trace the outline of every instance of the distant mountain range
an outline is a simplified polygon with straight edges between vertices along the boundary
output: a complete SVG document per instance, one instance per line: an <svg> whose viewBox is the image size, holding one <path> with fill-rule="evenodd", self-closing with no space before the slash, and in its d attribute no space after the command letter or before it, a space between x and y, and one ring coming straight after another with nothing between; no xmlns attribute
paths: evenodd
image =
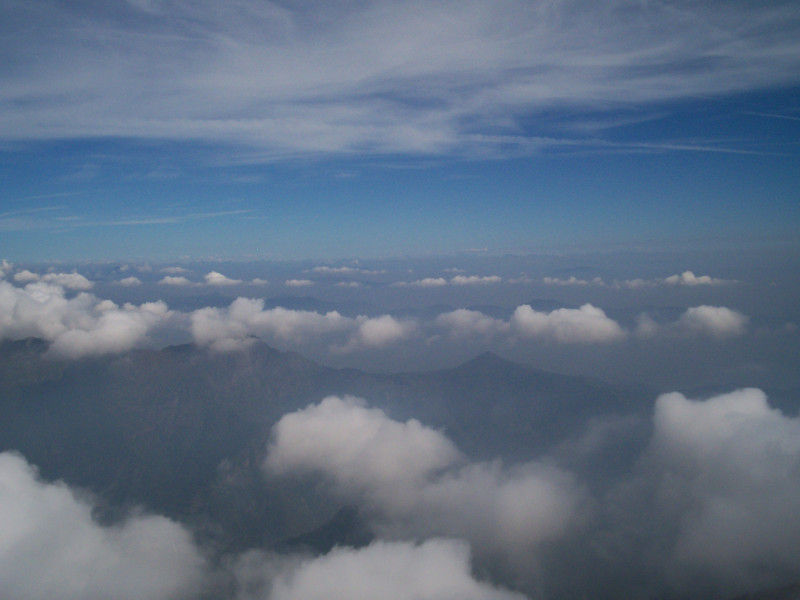
<svg viewBox="0 0 800 600"><path fill-rule="evenodd" d="M649 413L654 395L645 390L618 387L583 378L560 375L528 368L487 352L456 368L420 373L379 374L323 367L294 353L282 352L256 341L248 350L220 354L191 345L137 351L119 356L57 362L44 356L48 344L37 339L0 343L0 450L16 450L37 466L45 479L61 479L96 493L109 507L109 519L117 508L138 505L203 527L228 544L244 546L268 543L319 525L319 506L297 507L295 491L264 482L260 469L272 425L282 416L332 395L356 395L401 421L413 418L445 432L467 456L478 459L529 460L580 433L592 419L615 414ZM597 456L607 466L615 460Z"/></svg>

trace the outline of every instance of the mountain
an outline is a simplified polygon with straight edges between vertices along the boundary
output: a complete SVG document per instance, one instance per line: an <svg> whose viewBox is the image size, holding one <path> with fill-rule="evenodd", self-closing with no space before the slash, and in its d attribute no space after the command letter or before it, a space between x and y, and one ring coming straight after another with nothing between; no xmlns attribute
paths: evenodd
<svg viewBox="0 0 800 600"><path fill-rule="evenodd" d="M294 353L282 352L256 341L246 350L221 354L191 345L136 351L121 356L62 361L47 359L45 342L32 339L0 344L0 450L20 451L48 480L57 479L88 489L106 502L112 519L114 507L137 505L196 525L227 544L256 545L273 542L312 530L333 514L311 490L298 490L295 483L266 483L260 470L272 425L285 415L331 395L355 394L399 420L415 419L441 430L473 459L529 460L580 434L595 419L637 412L648 413L654 395L635 389L615 387L597 381L539 371L487 353L455 368L423 373L376 374L321 366ZM601 454L594 459L610 464Z"/></svg>

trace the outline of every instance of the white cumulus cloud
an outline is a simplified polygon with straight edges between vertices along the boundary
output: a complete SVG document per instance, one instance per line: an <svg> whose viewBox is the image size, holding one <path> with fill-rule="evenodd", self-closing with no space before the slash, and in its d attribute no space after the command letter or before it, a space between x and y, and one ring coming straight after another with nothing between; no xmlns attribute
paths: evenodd
<svg viewBox="0 0 800 600"><path fill-rule="evenodd" d="M358 399L330 397L318 404L285 416L275 426L265 466L270 473L317 472L330 481L337 495L362 504L374 518L373 526L386 537L407 537L454 536L472 540L481 553L500 555L510 562L533 551L544 541L556 538L568 528L580 502L581 492L570 475L538 461L506 468L499 462L468 463L444 435L413 420L404 423L392 420L383 411L368 408Z"/></svg>
<svg viewBox="0 0 800 600"><path fill-rule="evenodd" d="M649 480L655 492L654 519L671 524L675 534L668 558L672 566L688 578L699 569L713 576L725 586L769 586L800 572L800 435L800 418L787 416L769 406L764 392L750 387L700 401L691 400L679 393L666 394L657 399L654 418L654 432L643 477Z"/></svg>
<svg viewBox="0 0 800 600"><path fill-rule="evenodd" d="M469 546L462 541L443 539L431 539L420 544L378 541L362 549L336 548L325 556L306 560L276 578L269 595L261 598L272 600L328 600L332 598L354 600L481 600L523 600L523 596L476 580L471 572Z"/></svg>
<svg viewBox="0 0 800 600"><path fill-rule="evenodd" d="M748 317L738 312L725 307L703 305L689 308L679 319L677 323L678 327L688 332L706 333L718 338L737 336L745 332L749 321Z"/></svg>
<svg viewBox="0 0 800 600"><path fill-rule="evenodd" d="M210 346L217 350L230 350L248 345L254 336L269 342L277 342L294 346L317 341L327 342L335 353L350 352L365 348L379 348L408 337L417 329L414 321L400 321L388 315L371 318L360 316L356 318L345 317L333 310L324 314L313 311L293 310L280 307L264 310L264 300L257 299L237 298L228 308L203 308L189 314L191 335L198 344Z"/></svg>
<svg viewBox="0 0 800 600"><path fill-rule="evenodd" d="M728 283L728 281L720 279L713 278L707 275L699 276L695 276L693 272L688 270L679 275L673 275L664 279L664 283L672 285L684 285L688 286L705 285L718 285Z"/></svg>
<svg viewBox="0 0 800 600"><path fill-rule="evenodd" d="M234 285L242 283L242 280L228 278L228 277L216 271L211 271L204 276L205 282L207 285L220 286L225 286Z"/></svg>
<svg viewBox="0 0 800 600"><path fill-rule="evenodd" d="M49 352L54 355L71 358L115 352L122 352L148 343L152 332L164 326L175 316L163 302L145 303L139 306L125 303L122 307L108 300L101 300L90 294L83 292L72 298L67 298L63 287L43 282L30 283L23 288L18 288L0 280L0 339L21 339L27 337L38 337L52 342Z"/></svg>
<svg viewBox="0 0 800 600"><path fill-rule="evenodd" d="M93 288L93 283L84 276L76 272L71 273L48 273L41 277L41 281L52 284L61 286L68 289L77 290L87 290Z"/></svg>
<svg viewBox="0 0 800 600"><path fill-rule="evenodd" d="M618 341L626 337L626 333L617 322L607 316L603 310L590 304L585 304L577 309L562 308L547 312L536 311L530 305L520 305L514 312L511 319L511 325L514 331L524 337L538 337L566 343L598 343Z"/></svg>
<svg viewBox="0 0 800 600"><path fill-rule="evenodd" d="M103 600L109 598L124 600L172 600L196 596L200 590L204 563L188 532L172 521L158 516L136 515L119 524L106 527L97 524L92 517L93 505L77 497L65 484L41 482L32 467L20 456L6 452L0 455L0 576L3 598L10 600Z"/></svg>
<svg viewBox="0 0 800 600"><path fill-rule="evenodd" d="M40 277L39 275L30 271L26 269L18 272L14 274L13 278L15 282L22 283L27 283L32 282L39 281Z"/></svg>
<svg viewBox="0 0 800 600"><path fill-rule="evenodd" d="M124 286L136 286L142 283L140 279L134 276L130 276L120 280L117 284Z"/></svg>

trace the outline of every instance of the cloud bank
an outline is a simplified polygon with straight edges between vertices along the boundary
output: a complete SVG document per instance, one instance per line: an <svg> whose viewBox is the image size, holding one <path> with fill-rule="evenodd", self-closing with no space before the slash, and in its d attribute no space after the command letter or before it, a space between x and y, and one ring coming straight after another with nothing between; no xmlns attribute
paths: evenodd
<svg viewBox="0 0 800 600"><path fill-rule="evenodd" d="M569 474L547 464L534 462L507 468L499 462L470 464L444 435L413 420L403 423L390 419L381 409L368 409L360 399L328 397L319 404L285 416L275 426L265 468L272 474L308 472L321 474L330 481L336 494L348 500L361 503L373 517L373 525L382 535L395 538L449 536L471 539L484 552L503 554L509 560L528 555L541 543L558 537L567 529L581 499L581 491Z"/></svg>
<svg viewBox="0 0 800 600"><path fill-rule="evenodd" d="M189 341L220 351L244 348L257 338L286 349L322 351L330 356L373 350L388 350L401 344L429 345L439 340L487 346L498 343L510 346L542 342L567 345L582 345L620 343L633 336L641 341L652 338L688 339L700 336L722 341L746 335L750 319L740 312L721 306L702 305L689 308L673 322L658 322L646 314L639 315L634 328L628 329L607 315L603 309L588 303L580 307L538 311L527 305L519 305L507 320L487 315L477 310L459 309L425 319L388 315L347 317L334 310L324 313L278 307L265 310L265 300L240 297L224 308L208 307L186 312L170 310L164 301L119 304L80 290L94 285L80 274L51 273L33 280L20 270L27 284L21 287L0 279L0 339L17 340L36 336L51 342L50 355L69 358L124 352L132 349ZM241 283L212 270L205 276L209 285L228 286ZM158 283L183 286L195 286L181 276L167 276ZM128 277L116 283L125 286L142 285L136 277Z"/></svg>
<svg viewBox="0 0 800 600"><path fill-rule="evenodd" d="M579 343L611 342L623 339L626 335L623 329L614 321L606 316L605 311L590 304L585 304L578 309L557 309L548 313L536 311L528 305L519 306L514 312L511 321L512 328L523 336L548 338L558 342Z"/></svg>
<svg viewBox="0 0 800 600"><path fill-rule="evenodd" d="M471 462L441 433L412 420L400 422L354 398L328 397L318 404L284 416L275 426L265 466L269 475L322 477L339 500L358 503L380 540L436 540L441 536L467 540L479 565L502 565L501 572L517 574L517 583L531 597L730 598L742 593L793 583L800 577L800 473L800 420L770 407L762 390L749 388L694 401L679 393L663 394L654 404L651 436L631 471L607 482L606 490L592 496L581 483L581 475L544 459L510 466L498 462ZM587 429L586 436L616 436L616 428Z"/></svg>
<svg viewBox="0 0 800 600"><path fill-rule="evenodd" d="M336 548L326 555L315 559L306 560L271 581L269 594L247 595L247 600L327 600L331 598L345 598L355 600L441 600L447 598L469 600L523 600L523 596L476 580L471 573L470 552L467 544L456 540L432 539L417 545L409 542L376 542L363 549Z"/></svg>
<svg viewBox="0 0 800 600"><path fill-rule="evenodd" d="M205 564L187 531L173 521L158 516L136 515L117 525L101 526L92 519L92 504L76 496L65 484L41 482L36 472L22 457L5 451L0 456L0 543L0 574L4 598L11 600L99 600L113 597L128 600L163 600L196 597L201 588Z"/></svg>
<svg viewBox="0 0 800 600"><path fill-rule="evenodd" d="M800 575L800 513L798 507L800 476L796 467L800 458L800 418L787 416L769 406L764 391L751 388L694 401L677 392L658 397L653 418L654 433L635 475L605 500L617 544L629 551L640 548L632 569L641 569L643 564L657 564L664 582L678 596L724 597L795 582Z"/></svg>
<svg viewBox="0 0 800 600"><path fill-rule="evenodd" d="M226 556L213 568L185 528L166 518L136 512L111 526L93 520L93 501L62 483L45 483L19 454L0 452L0 573L4 596L12 600L120 598L158 600L221 596L238 600L349 598L467 598L501 600L559 598L702 598L727 600L749 592L796 583L800 575L800 419L771 407L763 390L748 388L696 400L679 393L662 394L654 402L648 436L630 459L631 468L596 487L588 482L593 473L559 463L558 453L520 464L470 460L444 434L414 419L400 421L354 397L331 397L282 417L274 426L264 465L266 476L318 478L338 501L355 504L377 538L364 548L337 547L322 556L280 555L260 550ZM559 448L617 436L619 430L607 423L588 428L584 438L566 441ZM488 584L486 573L507 587Z"/></svg>
<svg viewBox="0 0 800 600"><path fill-rule="evenodd" d="M24 288L18 288L5 281L0 281L0 339L23 339L27 337L38 337L52 342L48 352L52 355L65 358L79 358L85 356L121 352L152 343L151 335L160 329L179 321L179 315L169 311L165 302L148 302L138 306L127 303L120 306L109 300L101 300L90 294L82 292L73 297L68 297L63 287L41 281L27 284Z"/></svg>

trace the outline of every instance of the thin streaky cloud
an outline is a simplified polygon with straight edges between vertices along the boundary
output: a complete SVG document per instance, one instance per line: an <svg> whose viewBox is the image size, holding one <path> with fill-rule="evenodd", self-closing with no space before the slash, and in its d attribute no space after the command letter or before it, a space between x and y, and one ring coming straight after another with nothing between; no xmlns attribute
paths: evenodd
<svg viewBox="0 0 800 600"><path fill-rule="evenodd" d="M0 17L18 26L5 34L1 48L9 66L0 69L4 141L104 138L110 137L224 143L269 160L294 156L368 153L454 156L479 152L501 152L508 140L534 138L520 126L526 117L565 107L574 111L576 122L585 121L585 111L599 113L630 108L657 107L664 102L726 95L796 85L800 79L800 37L795 2L694 4L613 2L600 5L584 1L526 2L515 0L430 3L332 3L312 13L300 5L242 0L223 12L210 3L161 2L155 12L132 5L101 9L94 6L48 4L35 9L17 2L3 4ZM537 138L532 147L549 144L554 138ZM674 151L697 150L680 146L664 148Z"/></svg>
<svg viewBox="0 0 800 600"><path fill-rule="evenodd" d="M44 207L25 209L14 211L0 213L0 219L11 217L21 216L40 213L53 211L65 209L61 206L51 206L49 207ZM32 199L35 197L27 198L28 199Z"/></svg>
<svg viewBox="0 0 800 600"><path fill-rule="evenodd" d="M792 120L796 121L800 121L800 117L788 115L771 113L760 112L752 111L742 111L741 115L742 114L771 118L780 119Z"/></svg>

